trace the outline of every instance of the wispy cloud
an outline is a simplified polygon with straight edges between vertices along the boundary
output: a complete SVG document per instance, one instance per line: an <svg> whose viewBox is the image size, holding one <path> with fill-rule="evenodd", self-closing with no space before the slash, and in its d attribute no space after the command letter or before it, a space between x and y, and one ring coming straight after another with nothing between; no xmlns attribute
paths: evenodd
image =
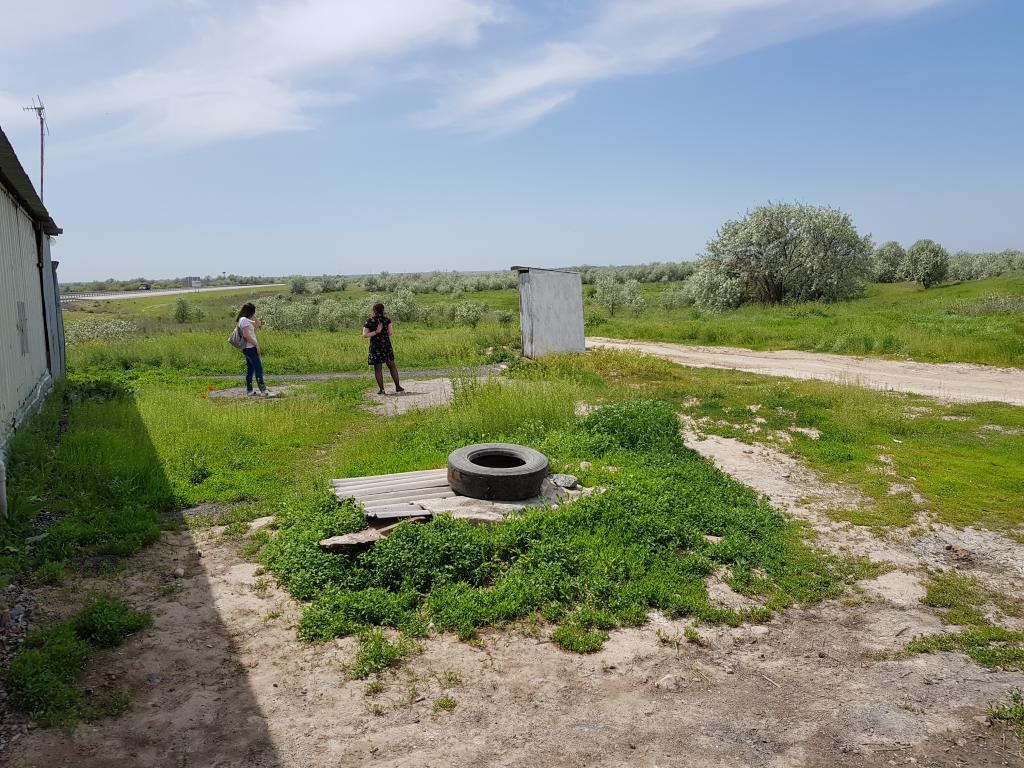
<svg viewBox="0 0 1024 768"><path fill-rule="evenodd" d="M178 0L179 11L190 15L194 34L163 59L115 77L99 80L49 98L51 109L59 110L64 121L101 122L104 128L87 132L77 144L90 148L133 145L174 148L285 131L305 130L316 126L315 108L352 100L346 71L375 66L438 46L465 46L476 42L482 26L498 19L498 12L490 0L375 0L371 3L333 0L278 0L257 5L185 3Z"/></svg>
<svg viewBox="0 0 1024 768"><path fill-rule="evenodd" d="M428 97L440 95L434 108L417 117L431 127L494 134L523 129L569 102L588 85L735 55L843 26L901 17L949 0L591 0L541 37L523 39L522 31L550 27L531 23L528 7L514 8L511 0L267 0L91 0L88 14L81 11L79 0L40 0L8 4L0 31L0 59L10 72L0 97L0 119L8 119L37 90L25 46L40 45L58 61L60 40L85 39L112 28L129 40L134 29L154 30L173 19L151 59L129 45L131 68L90 81L84 72L46 91L47 103L80 149L124 148L132 145L169 149L316 127L321 109L366 96L366 81L385 86L407 80L411 71L420 73ZM491 54L482 39L488 29L514 18L502 42L501 55ZM15 100L12 91L20 84L30 90ZM96 60L106 64L103 50L96 50ZM22 72L7 63L19 60Z"/></svg>
<svg viewBox="0 0 1024 768"><path fill-rule="evenodd" d="M431 111L422 117L428 125L496 133L519 129L543 117L590 84L611 79L647 74L695 62L722 58L844 26L902 17L946 0L716 0L633 0L629 2L598 2L589 23L562 39L543 42L527 49L523 54L489 64L482 75L461 83Z"/></svg>

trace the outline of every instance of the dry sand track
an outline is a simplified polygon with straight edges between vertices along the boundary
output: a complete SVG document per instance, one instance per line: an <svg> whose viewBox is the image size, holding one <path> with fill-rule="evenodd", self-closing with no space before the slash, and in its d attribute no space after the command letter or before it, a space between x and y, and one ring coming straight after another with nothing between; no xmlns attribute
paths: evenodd
<svg viewBox="0 0 1024 768"><path fill-rule="evenodd" d="M919 394L950 402L1000 402L1024 406L1024 370L958 363L936 364L788 350L762 351L731 347L716 347L587 337L587 347L632 350L659 357L684 366L729 369L752 373L801 379L811 379L859 385L871 388Z"/></svg>

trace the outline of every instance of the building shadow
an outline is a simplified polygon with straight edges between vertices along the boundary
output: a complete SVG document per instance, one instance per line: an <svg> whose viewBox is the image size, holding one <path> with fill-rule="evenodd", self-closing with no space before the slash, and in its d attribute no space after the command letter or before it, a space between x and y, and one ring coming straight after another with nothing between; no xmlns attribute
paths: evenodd
<svg viewBox="0 0 1024 768"><path fill-rule="evenodd" d="M123 714L69 727L33 728L15 740L0 758L0 763L27 768L163 766L186 767L238 766L272 768L282 764L250 678L253 662L242 659L245 633L225 622L224 602L256 599L250 584L255 565L240 564L220 547L213 557L203 551L200 536L180 527L181 516L175 496L131 391L103 383L74 390L66 426L46 472L76 487L75 493L57 494L52 505L73 504L95 535L70 562L63 587L30 589L30 623L39 627L78 608L94 590L105 592L153 615L153 626L128 638L119 648L95 652L76 684L87 699L120 690L130 698L132 708ZM140 551L129 556L135 535L151 542ZM115 518L120 539L101 535ZM63 519L57 510L51 530L58 534Z"/></svg>

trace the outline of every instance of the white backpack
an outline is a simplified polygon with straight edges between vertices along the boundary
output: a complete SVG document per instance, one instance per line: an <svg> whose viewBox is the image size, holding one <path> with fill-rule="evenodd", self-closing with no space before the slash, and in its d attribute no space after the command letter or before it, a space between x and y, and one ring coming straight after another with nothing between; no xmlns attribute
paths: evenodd
<svg viewBox="0 0 1024 768"><path fill-rule="evenodd" d="M247 342L238 325L237 324L228 339L228 343L239 350L244 350Z"/></svg>

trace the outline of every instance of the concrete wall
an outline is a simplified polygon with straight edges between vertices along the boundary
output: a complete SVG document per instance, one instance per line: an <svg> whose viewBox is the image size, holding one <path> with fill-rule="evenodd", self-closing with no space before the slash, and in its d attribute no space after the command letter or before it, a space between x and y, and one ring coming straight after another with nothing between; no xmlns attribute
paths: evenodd
<svg viewBox="0 0 1024 768"><path fill-rule="evenodd" d="M583 352L585 348L582 286L580 273L523 267L514 267L519 274L520 307L523 355L530 358L537 358L549 353L560 352Z"/></svg>

